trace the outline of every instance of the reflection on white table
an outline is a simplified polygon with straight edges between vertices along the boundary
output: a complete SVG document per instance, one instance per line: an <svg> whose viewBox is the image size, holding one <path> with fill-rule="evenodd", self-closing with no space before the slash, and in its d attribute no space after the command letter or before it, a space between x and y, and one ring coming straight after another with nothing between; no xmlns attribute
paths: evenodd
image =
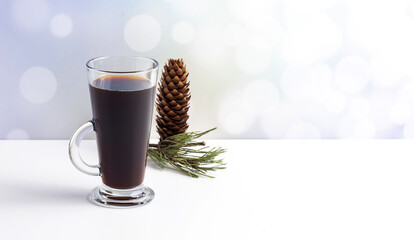
<svg viewBox="0 0 414 240"><path fill-rule="evenodd" d="M100 178L87 176L77 171L71 164L67 155L67 141L0 141L0 239L206 239L394 239L414 239L414 141L403 140L209 140L209 145L221 145L229 150L224 156L229 168L215 173L215 179L204 178L194 179L169 170L160 170L150 161L147 169L145 183L155 190L155 200L147 206L131 209L109 209L96 206L87 201L88 193L100 183ZM92 162L97 160L95 141L85 141L81 148L86 157Z"/></svg>

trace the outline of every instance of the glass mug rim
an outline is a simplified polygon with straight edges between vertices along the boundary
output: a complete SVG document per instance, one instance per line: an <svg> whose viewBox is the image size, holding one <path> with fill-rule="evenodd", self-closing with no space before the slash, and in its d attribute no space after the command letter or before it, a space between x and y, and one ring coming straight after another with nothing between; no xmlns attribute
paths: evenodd
<svg viewBox="0 0 414 240"><path fill-rule="evenodd" d="M151 72L158 69L159 65L158 61L152 58L146 57L141 57L133 55L110 55L108 56L101 56L93 58L87 61L86 64L87 69L103 73L127 74L144 73ZM149 62L153 64L153 66L149 68L138 68L138 66L136 70L123 71L115 70L110 70L102 68L94 67L93 64L100 61L105 61L112 58L117 59L115 58L124 59L130 58L132 59L142 61Z"/></svg>

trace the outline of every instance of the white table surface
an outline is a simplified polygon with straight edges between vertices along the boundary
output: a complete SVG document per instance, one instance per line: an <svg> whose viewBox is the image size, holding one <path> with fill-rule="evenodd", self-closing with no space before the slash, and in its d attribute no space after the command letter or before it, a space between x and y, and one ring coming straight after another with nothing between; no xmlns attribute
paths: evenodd
<svg viewBox="0 0 414 240"><path fill-rule="evenodd" d="M84 175L72 166L67 155L68 141L0 141L0 239L239 239L399 239L414 239L414 141L402 140L218 140L209 140L207 144L224 146L229 150L224 156L229 168L214 174L216 179L201 178L195 179L167 170L161 170L151 163L147 168L145 184L154 189L156 197L148 206L131 209L109 209L93 205L87 201L87 194L100 183L100 178ZM85 141L80 148L86 157L93 160L97 159L95 141Z"/></svg>

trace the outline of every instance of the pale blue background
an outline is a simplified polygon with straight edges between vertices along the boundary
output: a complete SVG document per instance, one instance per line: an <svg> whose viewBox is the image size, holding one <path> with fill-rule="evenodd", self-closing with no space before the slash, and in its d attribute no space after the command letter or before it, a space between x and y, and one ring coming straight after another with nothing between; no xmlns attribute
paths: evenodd
<svg viewBox="0 0 414 240"><path fill-rule="evenodd" d="M169 57L182 57L186 61L190 74L192 97L190 117L190 130L203 130L216 126L220 128L207 137L216 138L414 138L414 36L413 1L404 0L392 1L321 0L313 1L298 0L276 1L261 0L199 1L182 0L162 1L70 1L18 0L0 2L0 73L1 77L0 98L0 139L68 139L76 128L91 118L91 114L84 63L90 58L103 55L128 54L152 57L164 64Z"/></svg>

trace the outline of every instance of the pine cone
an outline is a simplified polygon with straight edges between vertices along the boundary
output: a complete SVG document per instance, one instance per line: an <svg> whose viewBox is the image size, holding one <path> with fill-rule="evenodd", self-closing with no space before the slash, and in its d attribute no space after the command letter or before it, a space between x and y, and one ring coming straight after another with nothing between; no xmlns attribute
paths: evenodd
<svg viewBox="0 0 414 240"><path fill-rule="evenodd" d="M157 127L157 131L159 134L161 141L168 137L176 134L183 133L187 130L188 126L187 122L188 118L189 101L191 97L189 89L189 83L187 79L189 74L186 69L186 66L182 59L169 59L167 64L165 64L158 90L157 101L157 110L158 114L156 119Z"/></svg>

